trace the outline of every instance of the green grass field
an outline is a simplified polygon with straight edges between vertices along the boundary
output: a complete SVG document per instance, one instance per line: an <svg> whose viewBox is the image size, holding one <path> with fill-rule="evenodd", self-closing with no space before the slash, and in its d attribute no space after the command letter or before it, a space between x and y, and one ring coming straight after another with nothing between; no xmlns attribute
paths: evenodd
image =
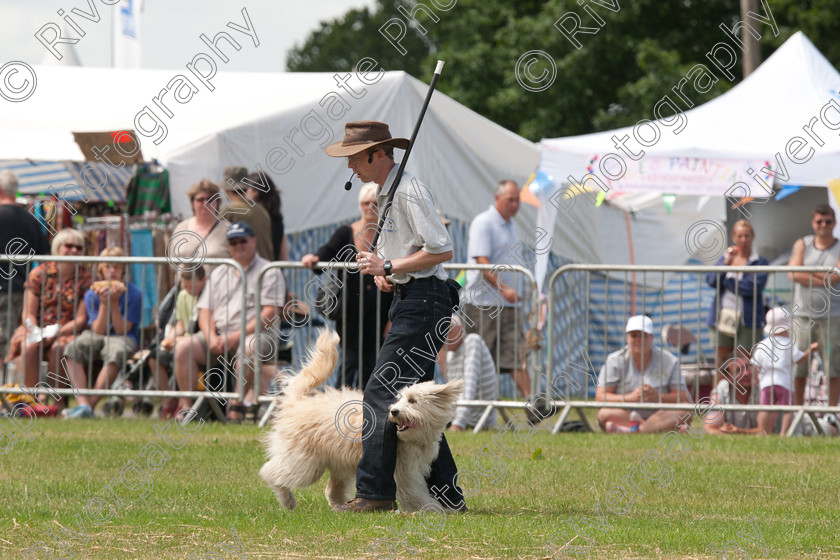
<svg viewBox="0 0 840 560"><path fill-rule="evenodd" d="M0 558L170 559L183 558L552 558L586 558L716 558L711 548L735 541L744 552L728 552L728 558L840 558L840 477L837 473L838 442L829 439L726 436L683 437L690 447L672 437L668 451L660 436L609 436L602 434L503 433L455 434L448 438L461 471L470 511L465 515L403 514L338 515L330 510L322 494L326 479L298 493L298 508L285 512L256 475L264 460L256 427L206 424L194 435L180 435L174 427L160 436L153 420L39 420L31 431L32 441L20 441L0 457ZM0 419L0 427L15 429L8 419Z"/></svg>

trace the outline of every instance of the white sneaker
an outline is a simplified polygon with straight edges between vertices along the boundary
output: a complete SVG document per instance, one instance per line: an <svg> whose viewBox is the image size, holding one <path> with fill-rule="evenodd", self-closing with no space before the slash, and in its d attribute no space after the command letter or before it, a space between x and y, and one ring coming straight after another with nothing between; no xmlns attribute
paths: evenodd
<svg viewBox="0 0 840 560"><path fill-rule="evenodd" d="M631 429L627 426L622 425L616 423L612 421L607 421L605 425L605 431L608 433L631 433Z"/></svg>
<svg viewBox="0 0 840 560"><path fill-rule="evenodd" d="M62 411L62 416L66 419L91 418L96 418L90 406L86 404L82 404L71 409L66 409Z"/></svg>

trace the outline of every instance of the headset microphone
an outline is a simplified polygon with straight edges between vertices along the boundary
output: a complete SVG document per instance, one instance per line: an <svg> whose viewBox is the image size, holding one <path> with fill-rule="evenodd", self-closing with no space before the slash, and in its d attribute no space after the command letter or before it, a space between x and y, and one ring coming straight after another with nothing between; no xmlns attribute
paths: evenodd
<svg viewBox="0 0 840 560"><path fill-rule="evenodd" d="M344 187L346 191L350 191L352 187L351 181L355 173L351 173L351 175L350 180L349 180L345 183ZM372 165L373 153L369 154L368 163Z"/></svg>

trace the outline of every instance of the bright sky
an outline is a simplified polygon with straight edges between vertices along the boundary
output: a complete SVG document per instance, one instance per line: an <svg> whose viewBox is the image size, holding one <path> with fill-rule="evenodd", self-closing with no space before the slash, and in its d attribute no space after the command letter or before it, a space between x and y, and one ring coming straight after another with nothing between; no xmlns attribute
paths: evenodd
<svg viewBox="0 0 840 560"><path fill-rule="evenodd" d="M223 30L248 41L241 51L230 54L230 62L218 69L228 71L285 71L286 52L296 44L300 45L309 33L319 27L319 21L333 19L354 8L373 7L373 0L145 0L142 25L143 45L142 68L171 69L182 68L199 52L205 52L209 49L198 37L203 33L210 37ZM63 26L64 22L57 12L62 9L66 17L74 8L91 13L91 5L99 11L101 19L97 24L75 15L70 16L86 33L74 47L83 66L111 66L111 14L113 9L101 0L0 0L0 65L10 61L22 61L34 65L44 63L47 50L35 37L35 33L49 21ZM244 27L241 11L245 7L261 44L256 50L248 37L225 27L229 21ZM62 53L70 46L59 43L56 48ZM79 37L69 29L68 37Z"/></svg>

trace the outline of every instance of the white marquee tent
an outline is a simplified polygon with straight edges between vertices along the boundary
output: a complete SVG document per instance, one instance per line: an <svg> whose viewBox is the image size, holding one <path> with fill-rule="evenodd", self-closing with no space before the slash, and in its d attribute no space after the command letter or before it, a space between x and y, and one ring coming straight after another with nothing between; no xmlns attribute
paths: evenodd
<svg viewBox="0 0 840 560"><path fill-rule="evenodd" d="M684 112L685 128L675 135L676 126L656 121L661 137L647 148L638 143L632 127L579 136L542 140L539 169L550 178L539 196L545 201L572 177L580 180L590 167L610 188L605 205L597 209L585 196L566 197L554 203L569 210L552 217L553 204L543 204L540 223L554 225L555 251L575 261L620 264L632 262L626 238L630 232L635 264L682 264L692 256L686 245L689 226L704 220L725 221L725 194L738 180L748 184L750 197L767 197L754 173L770 184L772 176L758 171L768 163L776 173L774 185L826 186L840 174L840 74L801 32L797 33L742 82L716 99ZM637 154L640 147L647 153L637 162L619 152L611 138L629 136L627 146ZM627 165L626 176L616 181L606 181L603 170L618 177L621 164L614 158L603 158L610 152L619 154ZM669 213L661 198L664 193L678 195ZM636 130L649 145L654 136L651 127ZM747 204L746 209L753 213L764 212L769 205ZM694 92L691 78L682 90L689 99ZM804 224L776 223L774 227L808 227ZM738 200L746 190L729 191ZM682 107L686 106L672 92L671 97ZM631 218L623 216L629 207ZM813 136L802 129L809 126ZM797 163L809 156L807 163Z"/></svg>
<svg viewBox="0 0 840 560"><path fill-rule="evenodd" d="M331 224L357 215L356 192L348 195L342 188L349 175L345 161L326 157L321 146L342 139L345 121L372 119L388 122L394 136L410 136L428 86L403 72L357 74L307 73L218 73L209 79L213 92L188 71L132 70L36 66L37 90L26 102L0 104L0 160L80 161L84 158L71 133L136 129L135 116L146 108L139 124L147 131L154 130L152 112L168 132L157 146L150 135L141 137L144 157L158 159L170 171L173 211L190 214L185 191L202 176L220 182L223 167L237 163L254 172L259 164L282 190L285 225L290 233ZM537 165L538 147L471 111L440 92L435 92L407 168L425 180L446 215L468 221L491 203L495 183L504 176L522 182ZM528 216L523 215L519 225L527 224ZM187 102L182 103L173 98L176 93ZM440 80L445 83L447 68Z"/></svg>

